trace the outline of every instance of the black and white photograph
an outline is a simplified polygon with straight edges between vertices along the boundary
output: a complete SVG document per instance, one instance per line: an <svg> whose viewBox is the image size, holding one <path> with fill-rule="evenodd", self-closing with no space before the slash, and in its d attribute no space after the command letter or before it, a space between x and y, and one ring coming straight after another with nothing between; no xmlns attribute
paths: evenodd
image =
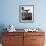
<svg viewBox="0 0 46 46"><path fill-rule="evenodd" d="M19 12L20 16L19 19L20 17L20 22L33 22L34 16L34 5L20 5L19 10L20 8Z"/></svg>

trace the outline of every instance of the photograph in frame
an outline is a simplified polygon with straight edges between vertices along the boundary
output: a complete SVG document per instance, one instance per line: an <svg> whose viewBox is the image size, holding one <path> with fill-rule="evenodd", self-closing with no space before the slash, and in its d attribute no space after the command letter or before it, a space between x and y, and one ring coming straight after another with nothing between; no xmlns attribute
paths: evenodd
<svg viewBox="0 0 46 46"><path fill-rule="evenodd" d="M20 5L19 8L19 21L22 22L34 22L34 5Z"/></svg>

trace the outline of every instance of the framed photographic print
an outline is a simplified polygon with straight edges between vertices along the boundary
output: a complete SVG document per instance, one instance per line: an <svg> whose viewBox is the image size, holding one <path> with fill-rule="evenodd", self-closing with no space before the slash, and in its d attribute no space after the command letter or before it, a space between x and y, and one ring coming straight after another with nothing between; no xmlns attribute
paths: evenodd
<svg viewBox="0 0 46 46"><path fill-rule="evenodd" d="M33 22L34 20L34 5L19 5L19 21L22 22Z"/></svg>

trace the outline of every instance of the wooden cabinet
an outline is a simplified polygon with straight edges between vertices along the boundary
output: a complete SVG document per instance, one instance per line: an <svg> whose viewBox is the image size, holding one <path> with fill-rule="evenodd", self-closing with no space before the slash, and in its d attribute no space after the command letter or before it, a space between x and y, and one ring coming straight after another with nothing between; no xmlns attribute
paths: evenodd
<svg viewBox="0 0 46 46"><path fill-rule="evenodd" d="M4 32L3 35L4 35L3 38L3 46L23 46L23 33L21 32L22 33L14 32Z"/></svg>
<svg viewBox="0 0 46 46"><path fill-rule="evenodd" d="M2 41L3 46L44 46L44 35L45 37L44 32L4 32L3 35L3 43Z"/></svg>
<svg viewBox="0 0 46 46"><path fill-rule="evenodd" d="M24 34L24 46L44 46L44 33L42 32L28 32L30 33L27 32L25 33Z"/></svg>

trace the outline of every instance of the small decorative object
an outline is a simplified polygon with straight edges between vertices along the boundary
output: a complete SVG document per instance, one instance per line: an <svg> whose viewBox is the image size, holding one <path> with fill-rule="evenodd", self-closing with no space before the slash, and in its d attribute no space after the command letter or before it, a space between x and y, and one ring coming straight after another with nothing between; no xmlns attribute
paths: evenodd
<svg viewBox="0 0 46 46"><path fill-rule="evenodd" d="M10 32L16 32L15 28L12 24L8 26L7 31Z"/></svg>
<svg viewBox="0 0 46 46"><path fill-rule="evenodd" d="M34 20L34 5L20 5L19 7L19 11L20 15L19 18L20 22L33 22Z"/></svg>
<svg viewBox="0 0 46 46"><path fill-rule="evenodd" d="M24 28L25 32L32 31L32 29L25 29Z"/></svg>
<svg viewBox="0 0 46 46"><path fill-rule="evenodd" d="M24 29L25 32L28 32L28 29Z"/></svg>
<svg viewBox="0 0 46 46"><path fill-rule="evenodd" d="M24 28L25 32L38 32L38 29L25 29Z"/></svg>
<svg viewBox="0 0 46 46"><path fill-rule="evenodd" d="M37 31L36 30L35 27L32 31L33 32Z"/></svg>

